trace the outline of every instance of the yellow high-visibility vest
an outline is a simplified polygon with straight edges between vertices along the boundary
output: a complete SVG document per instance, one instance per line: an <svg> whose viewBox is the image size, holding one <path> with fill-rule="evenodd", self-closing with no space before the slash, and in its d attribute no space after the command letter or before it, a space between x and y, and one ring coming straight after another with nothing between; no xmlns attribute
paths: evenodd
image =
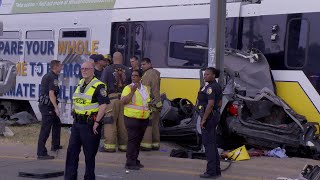
<svg viewBox="0 0 320 180"><path fill-rule="evenodd" d="M131 101L126 105L124 107L124 115L131 118L142 119L148 119L150 115L150 111L148 105L148 104L150 101L150 95L149 88L146 87L148 86L143 86L147 92L148 96L148 97L146 101L144 105L143 100L143 99L141 95L138 90L136 90L133 96ZM122 97L127 95L131 92L131 88L128 86L126 86L123 91L122 93Z"/></svg>
<svg viewBox="0 0 320 180"><path fill-rule="evenodd" d="M93 78L89 84L88 84L82 94L80 91L81 86L82 87L84 83L84 79L81 79L72 97L74 106L75 113L79 115L90 115L99 111L99 106L98 102L92 103L92 98L95 91L98 85L103 84L105 87L106 89L106 85L102 82L96 78Z"/></svg>

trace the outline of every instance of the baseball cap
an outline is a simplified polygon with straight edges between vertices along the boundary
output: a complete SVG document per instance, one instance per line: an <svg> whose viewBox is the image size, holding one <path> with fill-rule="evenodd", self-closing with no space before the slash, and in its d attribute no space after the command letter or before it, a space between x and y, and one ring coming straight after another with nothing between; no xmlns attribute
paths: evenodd
<svg viewBox="0 0 320 180"><path fill-rule="evenodd" d="M100 54L93 54L95 55L91 55L90 58L94 60L94 62L97 62L101 60L104 60L104 56Z"/></svg>
<svg viewBox="0 0 320 180"><path fill-rule="evenodd" d="M98 54L92 54L92 56L91 54L89 58L93 60L94 60L94 57Z"/></svg>
<svg viewBox="0 0 320 180"><path fill-rule="evenodd" d="M109 54L105 54L104 57L105 60L111 60L111 58Z"/></svg>

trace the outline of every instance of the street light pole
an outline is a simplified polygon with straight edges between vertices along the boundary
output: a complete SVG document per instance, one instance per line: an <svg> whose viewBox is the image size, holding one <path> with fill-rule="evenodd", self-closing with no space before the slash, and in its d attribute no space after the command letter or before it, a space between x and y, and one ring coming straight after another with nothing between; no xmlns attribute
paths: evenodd
<svg viewBox="0 0 320 180"><path fill-rule="evenodd" d="M0 36L3 36L3 23L4 22L0 21Z"/></svg>
<svg viewBox="0 0 320 180"><path fill-rule="evenodd" d="M210 3L210 9L209 30L209 34L208 55L208 67L214 67L221 70L220 74L219 83L223 83L224 67L224 58L225 36L225 32L226 10L226 0L211 0Z"/></svg>

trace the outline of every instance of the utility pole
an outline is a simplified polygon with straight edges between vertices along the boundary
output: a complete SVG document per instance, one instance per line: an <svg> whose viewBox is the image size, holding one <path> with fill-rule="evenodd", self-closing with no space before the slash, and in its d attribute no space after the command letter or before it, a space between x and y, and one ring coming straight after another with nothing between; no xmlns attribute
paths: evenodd
<svg viewBox="0 0 320 180"><path fill-rule="evenodd" d="M220 76L219 81L220 85L223 81L224 69L224 60L225 38L225 32L226 10L226 0L211 0L210 3L210 9L209 30L209 36L208 57L208 67L214 67L220 70Z"/></svg>
<svg viewBox="0 0 320 180"><path fill-rule="evenodd" d="M3 36L3 23L4 22L0 21L0 36Z"/></svg>

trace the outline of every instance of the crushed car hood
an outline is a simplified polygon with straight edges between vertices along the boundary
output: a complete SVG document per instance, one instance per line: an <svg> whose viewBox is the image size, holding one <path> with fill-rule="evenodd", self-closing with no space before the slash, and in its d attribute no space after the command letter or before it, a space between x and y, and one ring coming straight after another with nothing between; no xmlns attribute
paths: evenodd
<svg viewBox="0 0 320 180"><path fill-rule="evenodd" d="M262 88L267 88L274 92L275 88L272 76L268 62L264 55L260 53L252 54L232 49L227 49L225 52L224 64L225 70L229 76L232 82L228 82L231 86L236 85L237 88L246 91L246 96L253 97L258 93L259 93ZM229 87L227 86L223 94L233 94L233 87Z"/></svg>

